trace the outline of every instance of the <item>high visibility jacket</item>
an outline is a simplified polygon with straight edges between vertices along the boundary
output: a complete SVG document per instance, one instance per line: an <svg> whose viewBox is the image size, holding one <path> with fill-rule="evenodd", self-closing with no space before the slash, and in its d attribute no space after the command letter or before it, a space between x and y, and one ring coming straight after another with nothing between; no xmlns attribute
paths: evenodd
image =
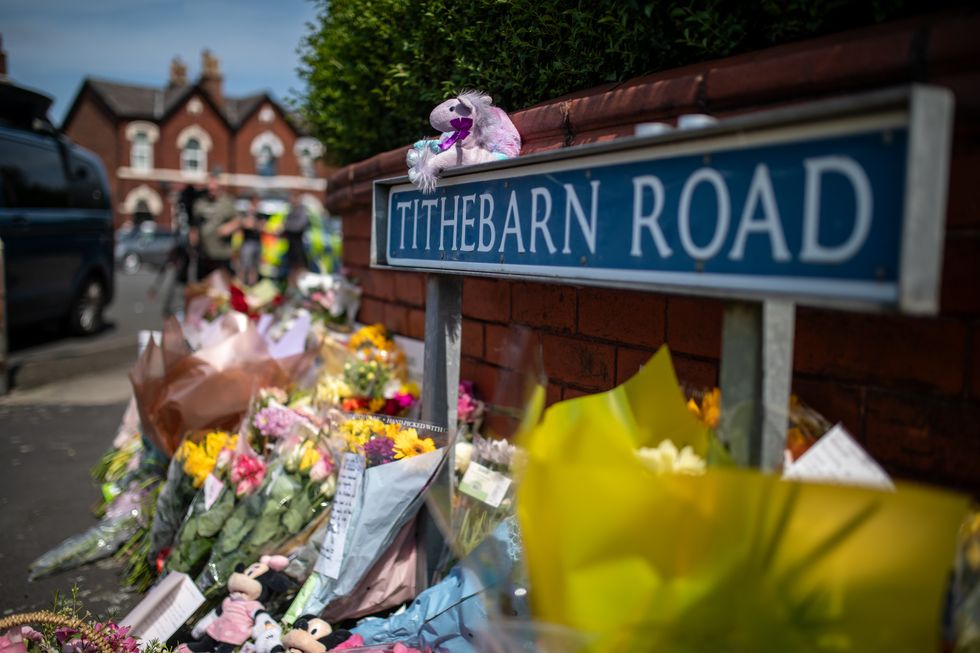
<svg viewBox="0 0 980 653"><path fill-rule="evenodd" d="M270 215L260 236L261 248L259 272L264 278L277 279L285 276L284 264L288 247L288 243L286 239L279 236L286 218L286 212L281 212Z"/></svg>

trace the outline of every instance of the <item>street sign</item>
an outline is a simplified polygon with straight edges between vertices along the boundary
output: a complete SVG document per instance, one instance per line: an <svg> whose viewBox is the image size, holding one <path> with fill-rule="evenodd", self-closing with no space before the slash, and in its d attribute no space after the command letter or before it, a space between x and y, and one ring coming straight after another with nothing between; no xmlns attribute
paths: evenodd
<svg viewBox="0 0 980 653"><path fill-rule="evenodd" d="M743 299L779 298L812 305L899 309L913 314L937 311L952 101L947 91L926 87L904 89L733 118L700 130L629 139L448 171L434 194L424 195L404 180L376 181L373 262L379 266L569 283L627 287Z"/></svg>

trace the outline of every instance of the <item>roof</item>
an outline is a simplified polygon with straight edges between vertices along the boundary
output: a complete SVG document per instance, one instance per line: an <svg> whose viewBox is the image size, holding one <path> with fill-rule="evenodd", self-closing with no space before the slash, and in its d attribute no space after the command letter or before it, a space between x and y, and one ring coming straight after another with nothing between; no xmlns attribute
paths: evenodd
<svg viewBox="0 0 980 653"><path fill-rule="evenodd" d="M163 88L117 82L91 78L87 78L85 83L95 92L106 105L118 118L160 120L196 89L208 95L198 84L167 87ZM215 106L232 128L238 128L258 107L264 101L275 102L267 93L263 92L241 97L224 97L221 106Z"/></svg>

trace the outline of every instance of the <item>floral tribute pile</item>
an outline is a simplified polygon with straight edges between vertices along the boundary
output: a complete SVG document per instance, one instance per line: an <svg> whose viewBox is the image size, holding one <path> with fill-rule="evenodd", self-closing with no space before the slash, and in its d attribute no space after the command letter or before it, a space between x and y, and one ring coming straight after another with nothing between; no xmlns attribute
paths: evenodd
<svg viewBox="0 0 980 653"><path fill-rule="evenodd" d="M355 326L360 290L339 276L307 276L289 293L267 283L244 289L218 274L191 291L185 323L171 325L141 353L133 372L134 397L109 450L92 473L102 492L95 526L42 555L29 570L37 578L111 556L125 569L123 584L143 593L174 577L193 585L205 600L179 629L142 645L157 653L180 644L182 653L369 651L411 653L535 650L584 651L821 650L819 642L865 652L932 648L941 639L936 615L950 586L948 642L976 646L980 519L964 520L963 498L903 484L853 488L846 480L811 482L802 471L834 447L860 451L858 444L794 396L787 411L786 466L795 469L794 481L734 467L726 447L724 398L716 387L681 391L665 348L624 385L544 408L544 388L534 389L513 439L491 431L495 411L512 420L516 415L484 402L469 381L460 384L453 428L419 422L420 391L398 339L382 325ZM98 647L77 630L20 628L0 635L0 653L94 653ZM145 625L97 624L113 653L135 653ZM884 544L903 542L899 553Z"/></svg>

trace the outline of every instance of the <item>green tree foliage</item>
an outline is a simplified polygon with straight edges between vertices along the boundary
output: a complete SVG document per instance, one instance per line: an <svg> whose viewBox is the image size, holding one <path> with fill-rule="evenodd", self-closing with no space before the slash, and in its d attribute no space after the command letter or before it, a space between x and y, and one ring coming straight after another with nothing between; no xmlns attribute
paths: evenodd
<svg viewBox="0 0 980 653"><path fill-rule="evenodd" d="M300 46L301 74L308 88L297 104L335 163L350 163L433 134L426 118L433 107L461 88L475 88L489 92L500 107L513 111L586 88L720 56L757 49L808 36L878 22L915 10L922 0L708 0L704 1L580 0L318 0L319 18Z"/></svg>

